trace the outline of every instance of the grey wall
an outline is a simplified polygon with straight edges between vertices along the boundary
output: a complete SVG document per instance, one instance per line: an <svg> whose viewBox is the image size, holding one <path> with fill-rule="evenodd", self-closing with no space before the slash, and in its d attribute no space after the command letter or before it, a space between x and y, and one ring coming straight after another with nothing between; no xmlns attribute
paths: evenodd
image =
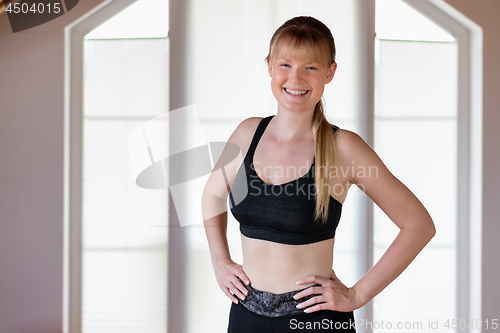
<svg viewBox="0 0 500 333"><path fill-rule="evenodd" d="M0 333L62 333L62 315L63 201L63 128L64 102L63 98L64 62L64 27L103 1L101 0L81 0L78 5L66 14L41 26L13 34L6 14L0 15L0 314Z"/></svg>
<svg viewBox="0 0 500 333"><path fill-rule="evenodd" d="M483 99L483 199L483 262L483 290L482 294L484 319L498 319L500 311L500 286L498 282L500 271L498 256L500 252L500 243L497 239L500 235L500 220L498 211L500 180L499 170L500 162L500 133L499 129L500 119L500 67L498 63L500 58L500 21L497 17L500 13L500 0L445 0L451 5L482 27L483 31L484 52L483 61L484 68L483 79L483 86L484 90Z"/></svg>
<svg viewBox="0 0 500 333"><path fill-rule="evenodd" d="M55 20L33 29L13 34L8 23L7 14L0 15L0 333L46 333L62 332L62 287L63 175L63 97L64 53L63 28L101 2L103 0L82 0L73 10ZM500 226L496 211L498 198L497 190L500 186L500 178L497 173L500 162L500 131L496 130L500 121L500 112L496 111L500 103L500 65L500 45L497 40L500 33L500 0L446 0L451 4L482 27L484 35L484 144L483 267L483 319L497 318L500 307L500 285L496 282L500 271L497 255L500 251L500 242L496 239L500 234Z"/></svg>

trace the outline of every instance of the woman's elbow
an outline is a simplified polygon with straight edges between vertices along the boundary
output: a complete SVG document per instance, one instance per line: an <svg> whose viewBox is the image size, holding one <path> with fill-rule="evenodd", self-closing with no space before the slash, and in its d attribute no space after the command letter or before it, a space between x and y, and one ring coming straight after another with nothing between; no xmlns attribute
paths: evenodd
<svg viewBox="0 0 500 333"><path fill-rule="evenodd" d="M429 221L425 224L425 226L422 231L422 233L425 237L428 243L436 234L436 228L434 222L429 217Z"/></svg>
<svg viewBox="0 0 500 333"><path fill-rule="evenodd" d="M414 235L415 239L424 246L434 237L436 233L436 229L434 223L430 217L426 218L416 218L413 223L406 225L403 229L407 230Z"/></svg>

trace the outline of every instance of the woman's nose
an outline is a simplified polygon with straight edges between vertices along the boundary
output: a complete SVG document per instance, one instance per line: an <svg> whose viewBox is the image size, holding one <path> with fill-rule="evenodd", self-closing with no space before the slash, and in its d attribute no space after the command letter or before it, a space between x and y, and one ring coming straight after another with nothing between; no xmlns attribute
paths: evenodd
<svg viewBox="0 0 500 333"><path fill-rule="evenodd" d="M297 69L293 69L290 73L290 80L295 82L299 82L303 79L301 71Z"/></svg>

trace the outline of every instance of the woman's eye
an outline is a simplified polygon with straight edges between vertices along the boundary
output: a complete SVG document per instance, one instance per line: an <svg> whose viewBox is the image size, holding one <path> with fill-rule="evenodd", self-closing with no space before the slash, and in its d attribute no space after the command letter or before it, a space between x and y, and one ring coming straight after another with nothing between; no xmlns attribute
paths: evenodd
<svg viewBox="0 0 500 333"><path fill-rule="evenodd" d="M318 69L317 68L312 66L308 67L307 68L307 69L314 70Z"/></svg>
<svg viewBox="0 0 500 333"><path fill-rule="evenodd" d="M286 67L290 67L290 65L288 64L282 64L279 66Z"/></svg>

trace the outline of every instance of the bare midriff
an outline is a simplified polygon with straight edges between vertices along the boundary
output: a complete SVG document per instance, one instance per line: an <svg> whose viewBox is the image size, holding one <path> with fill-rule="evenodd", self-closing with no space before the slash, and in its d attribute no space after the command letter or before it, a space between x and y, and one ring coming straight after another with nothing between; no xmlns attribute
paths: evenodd
<svg viewBox="0 0 500 333"><path fill-rule="evenodd" d="M298 245L292 245L276 243L268 241L249 238L242 235L243 265L243 269L251 281L252 288L259 290L277 294L300 289L313 285L314 283L299 285L295 283L300 279L310 275L315 275L327 278L331 277L331 272L333 260L333 251L334 239L330 239L310 244Z"/></svg>

